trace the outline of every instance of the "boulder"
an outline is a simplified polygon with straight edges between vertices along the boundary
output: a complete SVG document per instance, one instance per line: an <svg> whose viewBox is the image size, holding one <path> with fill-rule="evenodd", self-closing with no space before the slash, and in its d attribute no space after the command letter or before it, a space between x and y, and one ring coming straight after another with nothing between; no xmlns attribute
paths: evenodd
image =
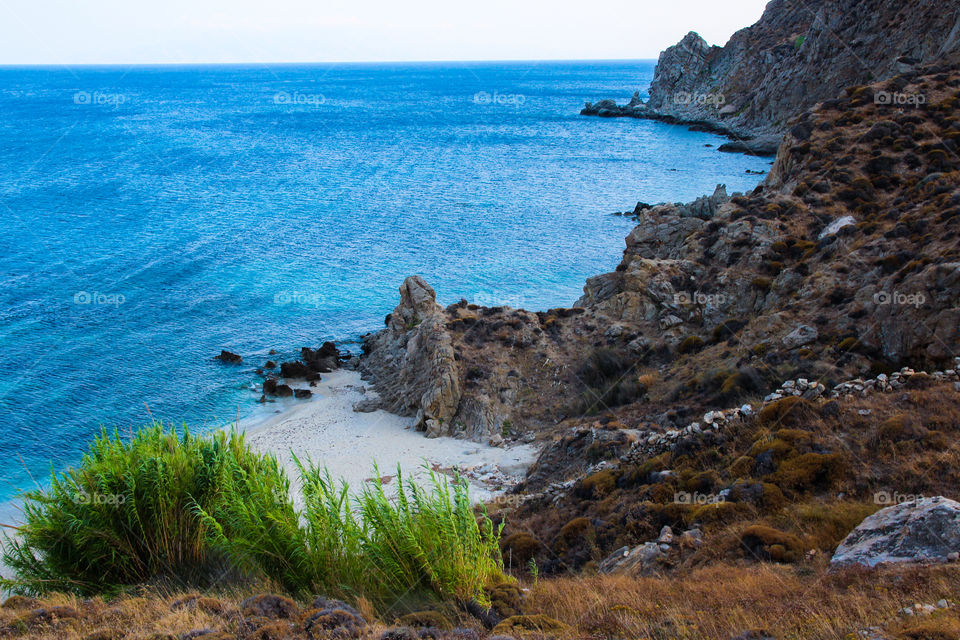
<svg viewBox="0 0 960 640"><path fill-rule="evenodd" d="M232 364L242 364L242 357L235 353L230 352L226 350L221 350L221 353L213 358L219 360L222 362Z"/></svg>
<svg viewBox="0 0 960 640"><path fill-rule="evenodd" d="M783 345L788 349L796 348L810 343L817 340L819 334L817 328L807 325L799 325L782 339Z"/></svg>
<svg viewBox="0 0 960 640"><path fill-rule="evenodd" d="M281 376L285 378L292 379L318 380L320 379L315 370L300 361L281 362Z"/></svg>
<svg viewBox="0 0 960 640"><path fill-rule="evenodd" d="M941 496L911 500L885 508L868 517L847 536L834 553L830 563L832 567L858 565L873 566L891 563L914 563L947 562L951 553L960 552L960 503Z"/></svg>
<svg viewBox="0 0 960 640"><path fill-rule="evenodd" d="M601 562L598 568L601 573L612 574L649 574L656 568L658 560L664 555L657 542L648 542L633 548L622 547L606 558Z"/></svg>
<svg viewBox="0 0 960 640"><path fill-rule="evenodd" d="M334 343L328 341L323 343L321 348L314 350L304 346L301 350L301 357L304 363L311 369L316 372L323 373L329 372L337 368L339 364L339 352Z"/></svg>
<svg viewBox="0 0 960 640"><path fill-rule="evenodd" d="M361 364L362 373L373 378L384 408L400 415L416 415L415 427L430 437L452 434L462 394L460 368L456 360L451 337L446 327L446 319L441 306L437 304L435 291L419 275L406 278L400 289L401 301L387 319L387 328L365 338L364 351L366 355Z"/></svg>

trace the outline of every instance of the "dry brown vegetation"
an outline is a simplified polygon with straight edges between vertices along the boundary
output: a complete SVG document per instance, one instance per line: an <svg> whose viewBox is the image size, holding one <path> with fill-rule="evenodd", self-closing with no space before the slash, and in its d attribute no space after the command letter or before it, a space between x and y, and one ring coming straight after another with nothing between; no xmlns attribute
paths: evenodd
<svg viewBox="0 0 960 640"><path fill-rule="evenodd" d="M610 576L559 578L540 582L531 592L529 607L557 618L575 627L582 637L658 638L733 638L750 631L761 631L780 640L854 638L859 630L881 627L889 638L956 638L960 618L955 610L943 610L928 616L906 619L898 611L917 602L928 603L955 598L960 588L960 567L919 568L882 571L849 571L832 574L821 568L803 570L768 564L749 566L719 564L667 578Z"/></svg>
<svg viewBox="0 0 960 640"><path fill-rule="evenodd" d="M502 513L508 523L502 543L507 557L517 558L514 569L533 556L542 573L562 573L591 567L616 549L653 540L665 524L678 531L697 525L707 538L703 547L672 560L664 570L735 560L805 563L819 554L831 554L843 538L868 515L882 506L875 493L960 497L960 449L953 446L960 434L960 396L950 384L917 375L903 391L852 399L808 401L790 397L767 405L755 418L733 423L720 432L678 441L673 448L633 464L618 460L624 450L621 424L613 420L559 440L554 449L559 454L612 460L614 466L579 479L569 494L555 502L543 497ZM714 494L728 488L727 500L718 504L678 504L675 498L679 492Z"/></svg>
<svg viewBox="0 0 960 640"><path fill-rule="evenodd" d="M957 638L960 621L955 605L930 615L906 617L900 611L917 603L959 600L960 566L948 566L828 572L822 563L802 568L767 563L752 565L721 563L668 576L647 577L603 576L560 577L531 583L522 614L506 620L491 631L480 626L451 630L452 622L440 612L424 612L389 622L379 621L345 635L309 626L317 609L276 596L264 596L287 604L254 610L241 605L242 593L212 595L144 593L110 600L55 596L37 600L15 597L0 607L0 637L45 640L173 640L206 629L205 640L302 640L344 637L398 640L417 637L466 640L510 632L514 638L570 638L729 639L754 630L781 639L853 638L858 631L868 629L892 640ZM372 611L360 607L362 614L372 620Z"/></svg>

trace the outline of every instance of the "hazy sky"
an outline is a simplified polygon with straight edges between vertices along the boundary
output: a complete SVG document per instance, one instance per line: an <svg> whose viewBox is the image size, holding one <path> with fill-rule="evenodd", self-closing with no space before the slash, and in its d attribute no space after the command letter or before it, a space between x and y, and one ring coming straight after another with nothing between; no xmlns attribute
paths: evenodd
<svg viewBox="0 0 960 640"><path fill-rule="evenodd" d="M554 59L655 58L663 48L676 42L691 29L698 32L712 44L724 44L733 32L758 20L767 0L605 0L560 0L528 2L517 0L143 0L0 0L0 64L163 63L220 62Z"/></svg>

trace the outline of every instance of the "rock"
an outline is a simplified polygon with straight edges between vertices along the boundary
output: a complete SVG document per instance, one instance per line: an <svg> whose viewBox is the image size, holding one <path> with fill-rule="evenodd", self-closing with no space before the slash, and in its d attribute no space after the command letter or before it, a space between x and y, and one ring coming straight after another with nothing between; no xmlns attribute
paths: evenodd
<svg viewBox="0 0 960 640"><path fill-rule="evenodd" d="M865 565L870 567L887 563L945 562L960 548L960 503L941 496L917 499L885 508L867 518L849 534L837 549L831 561L831 566Z"/></svg>
<svg viewBox="0 0 960 640"><path fill-rule="evenodd" d="M361 362L361 371L374 379L374 385L381 397L383 406L392 412L407 416L416 415L415 426L430 438L454 433L462 395L460 368L456 360L443 309L437 304L435 291L419 275L406 278L400 289L401 301L389 317L386 329L365 338L364 349L366 355ZM460 418L466 436L484 440L494 435L496 421L479 405L464 408L467 414Z"/></svg>
<svg viewBox="0 0 960 640"><path fill-rule="evenodd" d="M661 530L657 542L661 544L666 544L668 545L672 543L674 536L671 527L666 524Z"/></svg>
<svg viewBox="0 0 960 640"><path fill-rule="evenodd" d="M295 389L294 394L295 398L300 399L304 399L312 397L312 392L308 389Z"/></svg>
<svg viewBox="0 0 960 640"><path fill-rule="evenodd" d="M735 140L723 144L718 147L718 151L728 153L742 153L748 155L766 157L775 156L780 144L780 138L775 136L771 137L764 136L759 138L747 140Z"/></svg>
<svg viewBox="0 0 960 640"><path fill-rule="evenodd" d="M281 397L293 397L294 395L293 389L289 385L283 384L277 384L275 390L274 395Z"/></svg>
<svg viewBox="0 0 960 640"><path fill-rule="evenodd" d="M292 379L319 380L319 376L313 369L302 362L299 361L281 362L281 375L283 378Z"/></svg>
<svg viewBox="0 0 960 640"><path fill-rule="evenodd" d="M278 366L276 362L272 360L269 360L265 363L264 368L267 369L273 369L277 367Z"/></svg>
<svg viewBox="0 0 960 640"><path fill-rule="evenodd" d="M226 350L221 350L220 354L214 358L222 362L232 364L242 364L242 357L235 353L230 352Z"/></svg>
<svg viewBox="0 0 960 640"><path fill-rule="evenodd" d="M654 542L648 542L631 549L623 547L606 558L598 565L598 570L602 573L646 574L655 570L657 561L663 556L663 552L658 544Z"/></svg>
<svg viewBox="0 0 960 640"><path fill-rule="evenodd" d="M818 339L819 334L817 328L801 324L782 339L782 342L787 349L793 349L810 343Z"/></svg>
<svg viewBox="0 0 960 640"><path fill-rule="evenodd" d="M822 230L818 237L819 241L829 236L836 235L842 228L856 224L856 220L851 216L843 216L833 221L826 227Z"/></svg>
<svg viewBox="0 0 960 640"><path fill-rule="evenodd" d="M301 357L303 361L311 370L321 373L326 373L338 368L340 355L338 350L333 342L326 341L319 349L315 350L305 347L301 348Z"/></svg>
<svg viewBox="0 0 960 640"><path fill-rule="evenodd" d="M736 136L730 148L745 151L754 140L764 140L766 153L773 154L777 146L769 141L788 132L791 140L801 142L809 139L814 130L806 119L798 116L818 103L836 99L846 87L884 80L957 53L957 33L953 14L944 15L937 0L911 0L908 12L898 13L902 3L883 5L856 20L845 21L840 17L856 13L858 0L830 0L818 4L816 10L798 12L787 2L770 3L758 22L733 34L724 47L711 46L694 31L660 54L646 104L633 100L623 108L606 100L590 105L582 113L586 115L640 117L687 124ZM849 47L836 47L837 42L854 43ZM922 43L916 34L925 34Z"/></svg>

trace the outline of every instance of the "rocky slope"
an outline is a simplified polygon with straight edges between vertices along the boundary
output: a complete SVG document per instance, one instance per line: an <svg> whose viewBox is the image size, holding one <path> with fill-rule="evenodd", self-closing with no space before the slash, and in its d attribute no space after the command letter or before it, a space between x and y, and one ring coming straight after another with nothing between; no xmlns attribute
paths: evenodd
<svg viewBox="0 0 960 640"><path fill-rule="evenodd" d="M847 86L874 82L912 71L925 64L956 61L960 52L960 5L957 1L911 0L899 3L886 0L818 0L798 3L787 0L771 0L759 22L734 34L724 47L711 46L693 31L661 54L646 104L637 97L629 104L620 108L609 100L587 105L583 112L588 115L650 117L698 124L732 135L741 142L733 150L751 149L770 154L793 116L823 100L834 98Z"/></svg>
<svg viewBox="0 0 960 640"><path fill-rule="evenodd" d="M544 573L596 566L625 546L636 571L661 571L724 559L806 562L810 553L832 552L846 534L878 505L871 499L876 490L957 498L954 453L943 445L956 439L960 401L956 357L960 352L960 70L940 64L901 74L887 81L848 88L794 118L768 179L750 194L731 197L722 189L689 205L638 206L621 263L613 272L590 278L574 308L535 312L458 303L442 310L422 279L408 279L386 329L368 337L364 367L397 409L420 415L423 430L500 442L538 441L544 452L510 501L496 504L508 521L504 550L521 565L533 557ZM676 495L724 495L723 505L677 502ZM889 93L923 98L901 105L877 98ZM902 367L945 371L929 377ZM658 541L663 526L672 527L670 542Z"/></svg>

